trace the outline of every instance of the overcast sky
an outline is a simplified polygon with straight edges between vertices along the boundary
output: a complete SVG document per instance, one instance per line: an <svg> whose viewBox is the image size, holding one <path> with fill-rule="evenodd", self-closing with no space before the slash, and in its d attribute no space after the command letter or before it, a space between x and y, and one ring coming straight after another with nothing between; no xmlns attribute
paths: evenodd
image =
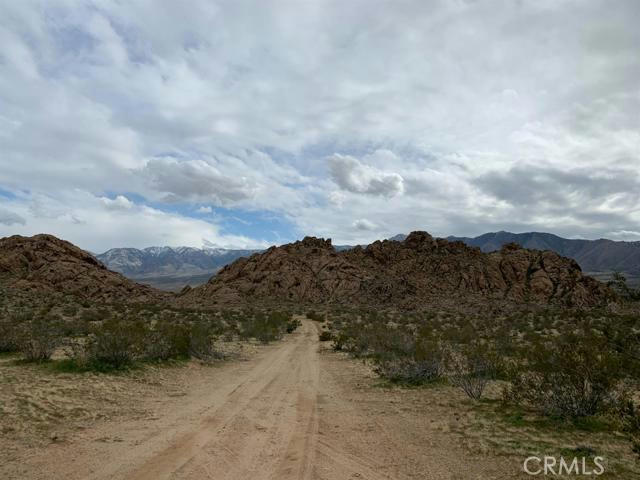
<svg viewBox="0 0 640 480"><path fill-rule="evenodd" d="M5 0L0 2L0 235L52 233L95 252L118 246L178 245L256 247L313 235L333 238L335 244L362 243L418 229L437 235L475 235L490 231L546 231L569 237L640 240L640 1L401 1L172 0L160 1Z"/></svg>

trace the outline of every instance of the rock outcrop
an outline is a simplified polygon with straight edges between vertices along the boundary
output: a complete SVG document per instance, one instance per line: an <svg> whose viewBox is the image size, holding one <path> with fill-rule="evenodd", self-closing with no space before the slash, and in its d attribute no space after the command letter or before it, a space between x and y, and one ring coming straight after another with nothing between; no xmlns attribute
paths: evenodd
<svg viewBox="0 0 640 480"><path fill-rule="evenodd" d="M459 303L495 301L523 304L556 305L575 307L592 307L607 304L615 299L615 294L603 284L583 274L575 261L551 252L524 249L515 244L505 245L500 251L487 254L462 242L434 238L425 232L413 232L403 241L378 241L364 248L360 247L338 253L328 240L307 237L301 241L279 247L273 247L262 253L238 260L224 268L205 285L186 291L178 301L183 304L225 305L252 302L291 302L307 304L335 304L416 308L432 305L449 305Z"/></svg>
<svg viewBox="0 0 640 480"><path fill-rule="evenodd" d="M42 234L31 237L25 237L17 235L0 239L0 282L7 287L34 294L45 296L49 293L63 293L98 302L146 302L167 299L168 295L146 286L140 285L115 272L110 271L100 262L90 254L68 242L51 235Z"/></svg>

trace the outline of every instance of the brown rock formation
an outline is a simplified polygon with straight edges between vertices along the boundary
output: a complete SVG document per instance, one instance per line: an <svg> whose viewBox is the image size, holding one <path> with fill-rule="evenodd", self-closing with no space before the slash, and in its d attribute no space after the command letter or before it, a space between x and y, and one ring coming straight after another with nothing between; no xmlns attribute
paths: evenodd
<svg viewBox="0 0 640 480"><path fill-rule="evenodd" d="M145 302L168 298L167 294L131 281L119 274L111 271L91 255L70 243L50 235L42 234L31 237L24 237L17 235L0 239L0 281L3 285L25 292L45 296L49 293L56 292L75 295L79 297L101 302L123 301L128 302Z"/></svg>
<svg viewBox="0 0 640 480"><path fill-rule="evenodd" d="M357 247L348 251L336 252L329 241L311 237L238 260L223 269L206 284L184 293L178 301L183 304L229 304L249 302L291 302L313 304L327 303L416 308L429 305L454 304L459 301L491 301L584 307L603 305L614 300L615 296L609 288L588 276L584 276L576 262L549 251L525 250L514 244L505 245L500 251L487 254L462 243L433 238L427 232L413 232L403 241L378 241L364 248Z"/></svg>

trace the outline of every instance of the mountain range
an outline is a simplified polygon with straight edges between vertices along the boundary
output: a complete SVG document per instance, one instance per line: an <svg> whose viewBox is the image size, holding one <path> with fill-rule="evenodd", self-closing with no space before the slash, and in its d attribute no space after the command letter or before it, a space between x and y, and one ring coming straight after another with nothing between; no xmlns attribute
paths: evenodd
<svg viewBox="0 0 640 480"><path fill-rule="evenodd" d="M142 283L166 290L178 290L187 285L195 286L204 283L221 268L239 258L258 252L258 250L228 249L216 248L168 247L149 247L144 249L128 248L113 248L101 254L97 254L96 258L112 270L121 273L129 278Z"/></svg>
<svg viewBox="0 0 640 480"><path fill-rule="evenodd" d="M115 248L95 256L109 268L139 282L167 290L178 290L187 285L196 286L204 283L221 268L239 258L248 256L261 250L178 247L150 247L145 249L125 248ZM477 247L484 252L498 251L506 244L515 243L527 249L549 250L577 261L582 270L603 281L608 280L614 271L624 272L633 286L640 284L640 242L613 241L608 239L590 240L564 238L548 233L540 232L514 233L501 231L488 233L475 237L446 237L452 241L461 241L470 246ZM350 245L335 245L335 251L342 251L354 248ZM404 241L406 235L398 234L388 240Z"/></svg>

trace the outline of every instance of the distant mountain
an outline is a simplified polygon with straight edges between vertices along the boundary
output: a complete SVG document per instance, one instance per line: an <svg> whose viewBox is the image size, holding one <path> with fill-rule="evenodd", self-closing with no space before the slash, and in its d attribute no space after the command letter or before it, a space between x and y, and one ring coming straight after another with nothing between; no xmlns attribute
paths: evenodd
<svg viewBox="0 0 640 480"><path fill-rule="evenodd" d="M567 257L575 259L585 272L608 272L617 271L626 272L633 275L640 275L640 242L634 242L614 241L606 239L593 240L567 239L549 233L535 232L522 233L518 234L502 231L483 234L475 238L447 236L447 240L460 240L468 245L478 247L484 252L498 251L504 245L510 243L516 243L525 248L541 250L550 250Z"/></svg>
<svg viewBox="0 0 640 480"><path fill-rule="evenodd" d="M394 236L389 238L388 240L395 241L403 242L407 237L407 235L403 234L398 234Z"/></svg>
<svg viewBox="0 0 640 480"><path fill-rule="evenodd" d="M128 248L114 248L95 256L109 268L139 282L144 283L167 290L177 290L188 284L193 286L204 283L216 272L222 267L241 257L251 255L259 250L242 250L215 248L169 247L149 247L144 249Z"/></svg>

